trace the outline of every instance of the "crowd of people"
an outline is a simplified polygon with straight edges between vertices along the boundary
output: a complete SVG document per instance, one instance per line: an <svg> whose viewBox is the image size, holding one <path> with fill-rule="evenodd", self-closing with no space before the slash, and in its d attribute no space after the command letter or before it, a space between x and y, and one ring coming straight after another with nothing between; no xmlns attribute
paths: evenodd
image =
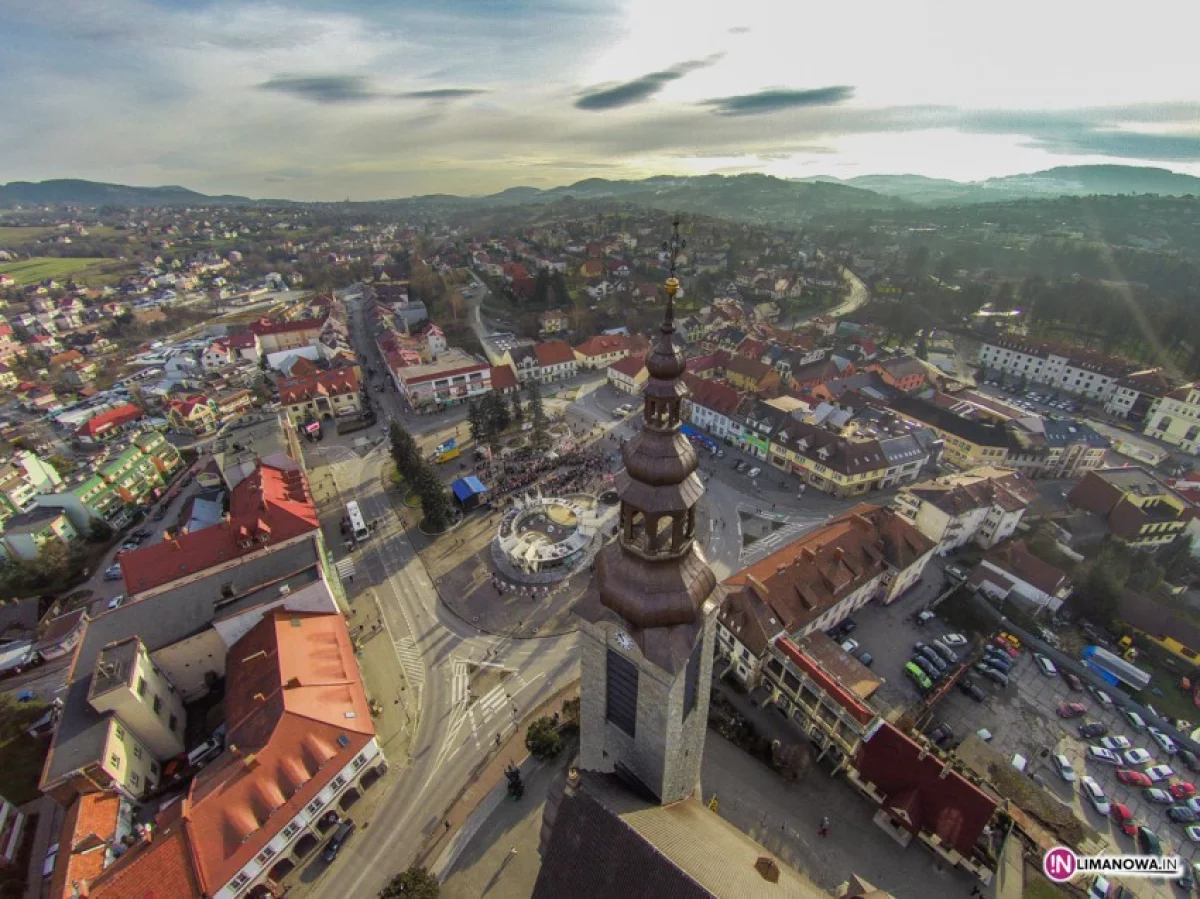
<svg viewBox="0 0 1200 899"><path fill-rule="evenodd" d="M567 452L542 454L529 449L523 449L507 455L503 459L483 463L478 468L479 476L489 485L492 503L500 503L514 496L540 487L543 494L554 495L594 492L602 488L606 479L619 465L609 451L599 446L573 449Z"/></svg>

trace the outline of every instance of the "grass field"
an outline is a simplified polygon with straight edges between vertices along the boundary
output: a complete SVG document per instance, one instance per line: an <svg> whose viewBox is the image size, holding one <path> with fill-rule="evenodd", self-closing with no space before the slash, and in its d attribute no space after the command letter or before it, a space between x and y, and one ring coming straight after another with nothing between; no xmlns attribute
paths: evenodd
<svg viewBox="0 0 1200 899"><path fill-rule="evenodd" d="M46 257L0 264L0 274L9 274L21 285L33 284L46 279L64 280L74 278L90 285L96 285L114 282L134 270L133 264L112 259L88 257L80 258L65 258Z"/></svg>

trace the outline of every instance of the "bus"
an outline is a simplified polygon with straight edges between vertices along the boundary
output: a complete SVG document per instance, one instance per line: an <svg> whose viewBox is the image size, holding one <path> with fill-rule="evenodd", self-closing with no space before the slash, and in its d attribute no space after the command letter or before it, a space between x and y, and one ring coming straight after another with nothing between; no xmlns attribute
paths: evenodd
<svg viewBox="0 0 1200 899"><path fill-rule="evenodd" d="M351 501L346 505L347 515L351 530L356 541L364 541L369 538L370 533L356 501Z"/></svg>

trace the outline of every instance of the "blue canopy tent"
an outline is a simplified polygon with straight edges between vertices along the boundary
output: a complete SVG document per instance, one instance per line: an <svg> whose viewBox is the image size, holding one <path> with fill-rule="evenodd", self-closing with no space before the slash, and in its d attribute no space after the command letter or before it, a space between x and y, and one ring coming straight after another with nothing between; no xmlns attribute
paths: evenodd
<svg viewBox="0 0 1200 899"><path fill-rule="evenodd" d="M451 489L456 500L465 513L489 502L489 495L488 488L474 475L455 480L451 485Z"/></svg>

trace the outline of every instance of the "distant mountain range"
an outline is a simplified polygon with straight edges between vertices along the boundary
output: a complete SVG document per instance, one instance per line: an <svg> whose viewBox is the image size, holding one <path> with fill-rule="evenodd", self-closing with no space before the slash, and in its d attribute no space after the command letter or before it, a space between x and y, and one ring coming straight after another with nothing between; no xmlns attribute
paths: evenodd
<svg viewBox="0 0 1200 899"><path fill-rule="evenodd" d="M611 199L641 205L710 215L767 221L800 220L822 213L895 209L911 204L950 205L1099 194L1200 195L1200 178L1159 168L1110 165L1059 167L1040 172L967 183L912 175L866 175L843 180L827 176L788 180L760 174L690 176L658 176L636 181L595 178L545 190L521 185L482 198L435 195L380 202L461 207L483 206L498 207L554 202L571 198L579 200ZM0 206L115 205L133 206L282 204L280 200L254 200L239 196L209 196L178 186L138 187L69 179L38 182L14 182L0 186Z"/></svg>

